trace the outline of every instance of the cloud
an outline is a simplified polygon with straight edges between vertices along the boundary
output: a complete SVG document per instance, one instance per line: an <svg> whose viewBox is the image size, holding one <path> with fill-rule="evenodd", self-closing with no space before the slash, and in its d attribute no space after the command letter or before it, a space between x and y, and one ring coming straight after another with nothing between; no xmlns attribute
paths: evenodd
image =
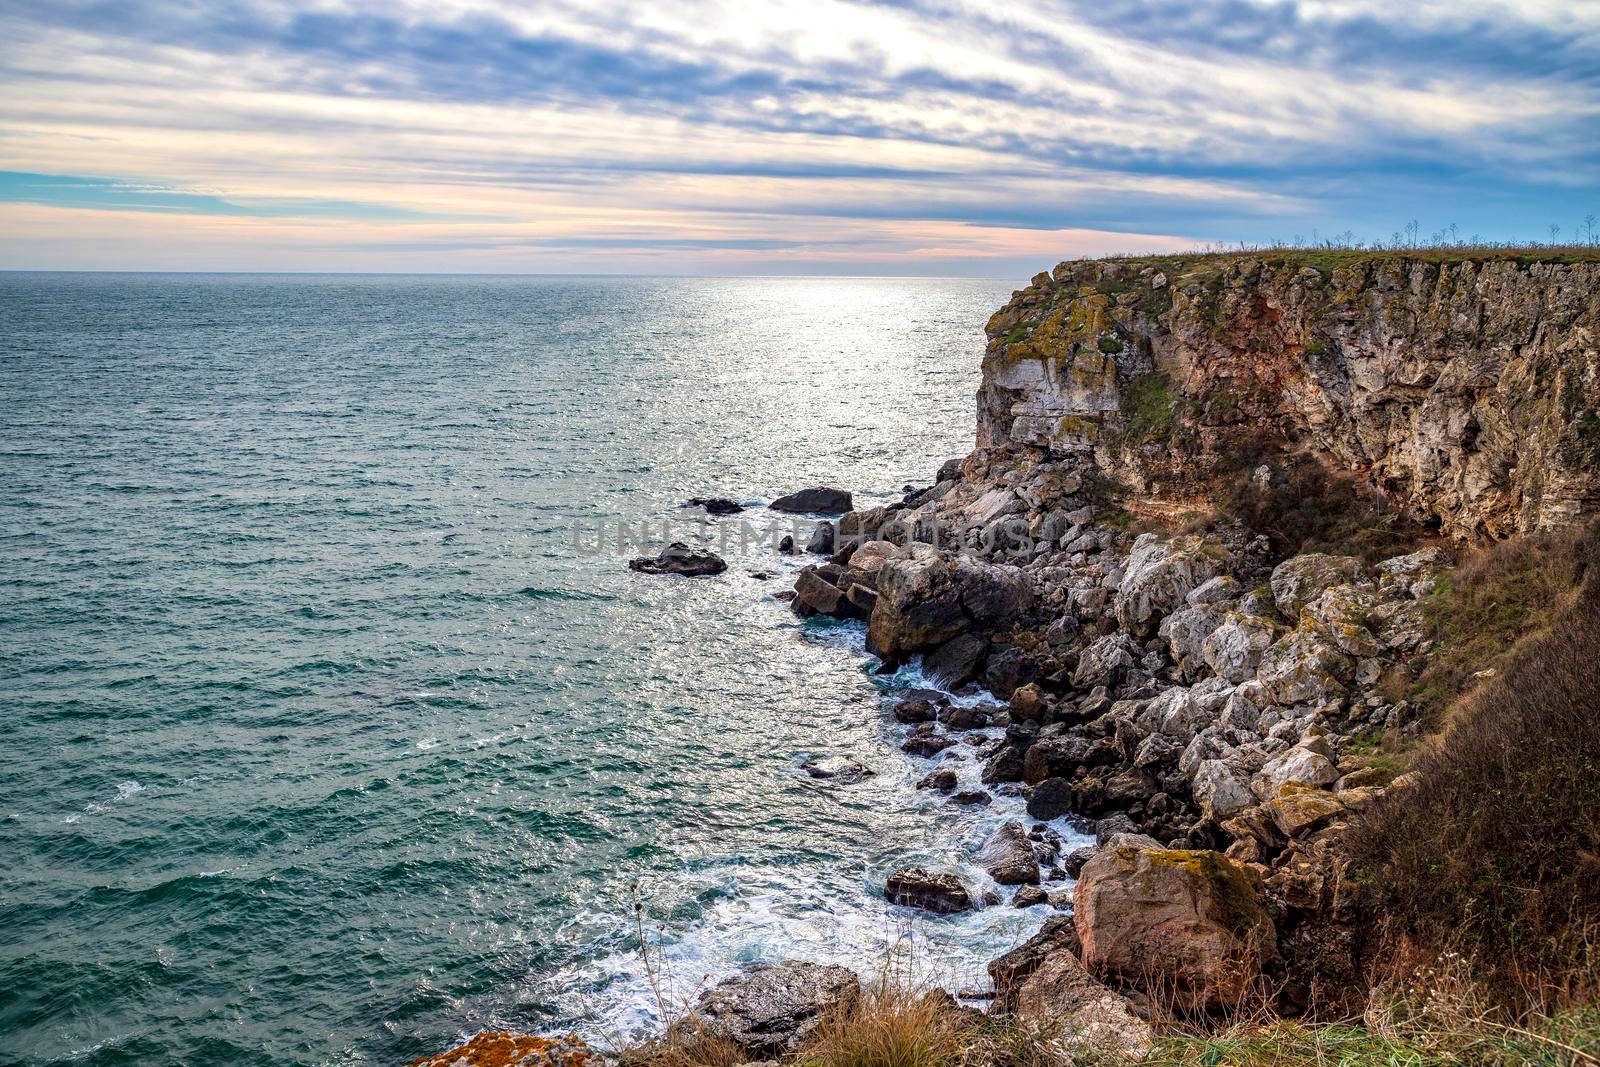
<svg viewBox="0 0 1600 1067"><path fill-rule="evenodd" d="M835 256L841 238L905 265L961 228L993 263L1035 253L1024 232L1164 235L1171 240L1266 239L1350 228L1379 237L1414 216L1495 237L1529 236L1591 210L1600 175L1600 15L1591 6L1554 3L1199 0L1176 9L1149 1L1034 0L999 7L974 0L684 0L667 6L584 0L401 0L376 10L342 0L139 0L0 7L0 167L0 237L21 203L80 213L111 232L133 214L156 213L200 236L204 217L254 218L288 236L291 220L343 222L352 254L381 266L384 240L466 264L474 249L612 264L659 268L666 249L688 270ZM504 227L486 246L476 230L484 221ZM307 260L328 254L322 229ZM908 226L941 240L906 241Z"/></svg>

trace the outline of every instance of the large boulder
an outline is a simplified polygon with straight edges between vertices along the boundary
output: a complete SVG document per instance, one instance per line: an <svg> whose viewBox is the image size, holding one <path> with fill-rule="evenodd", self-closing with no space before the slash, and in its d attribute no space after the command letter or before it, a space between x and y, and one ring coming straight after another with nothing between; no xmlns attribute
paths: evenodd
<svg viewBox="0 0 1600 1067"><path fill-rule="evenodd" d="M1021 616L1032 606L1032 587L1027 574L1017 567L992 565L964 558L953 560L942 558L931 546L911 542L896 557L886 560L877 574L877 602L869 620L868 650L888 661L898 663L912 653L939 646L971 630L988 628Z"/></svg>
<svg viewBox="0 0 1600 1067"><path fill-rule="evenodd" d="M1075 1053L1086 1051L1098 1059L1108 1054L1131 1061L1143 1059L1152 1049L1153 1035L1150 1024L1136 1014L1129 1000L1094 979L1076 955L1067 950L1050 953L1022 984L1015 996L1015 1015L1051 1033L1052 1039L1065 1054L1063 1062L1080 1062Z"/></svg>
<svg viewBox="0 0 1600 1067"><path fill-rule="evenodd" d="M718 575L726 570L726 562L718 555L707 550L694 549L682 542L673 542L656 557L641 557L630 560L628 566L633 571L649 574L676 574L689 577Z"/></svg>
<svg viewBox="0 0 1600 1067"><path fill-rule="evenodd" d="M1313 628L1296 630L1272 645L1262 656L1257 677L1279 705L1320 704L1343 695L1354 674L1354 662L1324 635Z"/></svg>
<svg viewBox="0 0 1600 1067"><path fill-rule="evenodd" d="M702 994L695 1009L696 1020L707 1035L726 1040L753 1058L782 1055L795 1051L825 1014L859 997L859 978L847 968L792 961L779 963L751 965Z"/></svg>
<svg viewBox="0 0 1600 1067"><path fill-rule="evenodd" d="M1184 606L1166 616L1159 625L1158 635L1167 642L1170 655L1185 677L1197 678L1207 665L1204 653L1205 642L1223 621L1223 614L1208 606Z"/></svg>
<svg viewBox="0 0 1600 1067"><path fill-rule="evenodd" d="M1038 885L1041 873L1039 865L1026 831L1019 822L1008 821L996 829L974 855L974 862L988 873L1001 885Z"/></svg>
<svg viewBox="0 0 1600 1067"><path fill-rule="evenodd" d="M899 868L889 876L885 886L885 896L892 903L944 914L949 914L968 910L972 905L971 896L964 884L954 874L929 872L926 868L913 866Z"/></svg>
<svg viewBox="0 0 1600 1067"><path fill-rule="evenodd" d="M1296 619L1301 608L1317 598L1327 589L1340 585L1354 584L1362 581L1365 568L1361 560L1353 557L1341 557L1317 553L1312 553L1291 558L1281 563L1273 570L1270 581L1274 601L1279 611L1291 622Z"/></svg>
<svg viewBox="0 0 1600 1067"><path fill-rule="evenodd" d="M1245 869L1213 851L1161 850L1125 847L1104 850L1084 865L1074 892L1075 920L1087 969L1097 977L1111 978L1172 997L1178 1011L1197 1012L1240 1003L1255 983L1264 961L1275 957L1275 930Z"/></svg>
<svg viewBox="0 0 1600 1067"><path fill-rule="evenodd" d="M1099 686L1114 687L1121 681L1126 671L1138 665L1138 647L1127 634L1120 631L1096 639L1081 652L1073 678L1073 684L1077 689L1087 690Z"/></svg>
<svg viewBox="0 0 1600 1067"><path fill-rule="evenodd" d="M1269 759L1251 781L1253 792L1264 801L1276 797L1283 787L1292 783L1314 787L1332 785L1340 776L1337 766L1325 755L1300 745L1286 750Z"/></svg>
<svg viewBox="0 0 1600 1067"><path fill-rule="evenodd" d="M1228 555L1219 545L1197 536L1166 538L1148 532L1136 540L1125 564L1114 602L1115 616L1125 629L1140 635L1151 633L1164 616L1186 603L1188 594L1223 571Z"/></svg>
<svg viewBox="0 0 1600 1067"><path fill-rule="evenodd" d="M791 513L840 514L852 510L852 497L849 492L832 488L821 487L806 489L780 497L768 506L773 510Z"/></svg>

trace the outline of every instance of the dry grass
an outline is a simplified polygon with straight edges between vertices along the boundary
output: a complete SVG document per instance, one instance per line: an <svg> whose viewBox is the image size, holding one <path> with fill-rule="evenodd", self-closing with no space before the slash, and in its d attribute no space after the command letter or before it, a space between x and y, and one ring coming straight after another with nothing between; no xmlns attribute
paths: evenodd
<svg viewBox="0 0 1600 1067"><path fill-rule="evenodd" d="M908 990L884 983L868 989L850 1005L826 1016L811 1033L798 1058L809 1067L955 1067L966 1062L969 1050L976 1042L981 1016L964 1011L941 990Z"/></svg>
<svg viewBox="0 0 1600 1067"><path fill-rule="evenodd" d="M1442 734L1418 752L1412 764L1413 783L1392 793L1353 826L1348 840L1377 914L1385 917L1390 950L1457 951L1470 960L1495 999L1513 1012L1592 1004L1600 990L1600 676L1600 538L1591 533L1569 541L1545 541L1537 553L1495 553L1463 570L1462 580L1478 593L1463 598L1468 618L1499 618L1506 610L1523 622L1559 609L1559 617L1497 659L1496 673L1448 709ZM1464 624L1469 645L1477 642L1469 624Z"/></svg>

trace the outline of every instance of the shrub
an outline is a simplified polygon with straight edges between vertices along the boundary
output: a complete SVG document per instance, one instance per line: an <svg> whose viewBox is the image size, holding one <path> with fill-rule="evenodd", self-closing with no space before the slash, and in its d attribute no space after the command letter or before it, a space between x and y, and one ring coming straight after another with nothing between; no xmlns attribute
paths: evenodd
<svg viewBox="0 0 1600 1067"><path fill-rule="evenodd" d="M1496 674L1450 707L1441 735L1415 755L1411 783L1388 794L1351 828L1349 847L1391 938L1426 948L1463 951L1500 1002L1522 1008L1585 1002L1600 992L1600 713L1600 537L1592 530L1580 536L1533 539L1543 549L1491 553L1464 572L1463 580L1476 589L1520 588L1524 597L1547 595L1549 570L1570 575L1576 590L1555 591L1560 614L1547 630L1527 637L1503 658ZM1510 617L1526 618L1526 604ZM1565 544L1572 557L1557 559Z"/></svg>
<svg viewBox="0 0 1600 1067"><path fill-rule="evenodd" d="M847 1006L827 1015L811 1033L799 1059L809 1067L955 1067L963 1062L966 1048L976 1035L972 1020L945 994L938 990L911 991L880 983Z"/></svg>
<svg viewBox="0 0 1600 1067"><path fill-rule="evenodd" d="M1371 562L1405 551L1415 544L1420 531L1383 507L1380 501L1346 476L1332 473L1312 457L1276 457L1270 449L1245 447L1230 457L1230 469L1219 474L1224 488L1221 504L1224 513L1238 518L1270 540L1274 561L1302 553L1316 551L1359 556ZM1263 482L1255 473L1263 465L1269 469L1269 477Z"/></svg>

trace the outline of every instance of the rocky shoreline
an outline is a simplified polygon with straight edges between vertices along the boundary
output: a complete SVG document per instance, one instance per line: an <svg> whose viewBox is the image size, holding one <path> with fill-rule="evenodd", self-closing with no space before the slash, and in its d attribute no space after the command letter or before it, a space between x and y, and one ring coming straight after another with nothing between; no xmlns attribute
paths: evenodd
<svg viewBox="0 0 1600 1067"><path fill-rule="evenodd" d="M1086 1042L1134 1058L1150 1048L1152 1007L1190 1017L1258 1002L1287 1013L1359 1011L1369 984L1371 925L1341 840L1360 813L1411 784L1373 754L1376 740L1413 741L1425 727L1407 666L1429 651L1429 599L1449 582L1456 555L1478 540L1574 523L1600 509L1600 265L1430 261L1390 255L1333 264L1241 256L1067 263L1037 277L989 321L974 452L941 465L932 484L890 506L848 511L818 529L788 602L796 614L864 620L868 650L886 670L915 661L945 689L902 693L886 710L903 729L901 748L930 763L918 786L973 806L1016 797L1029 818L1003 821L971 857L1012 899L975 892L956 872L909 867L892 872L883 890L892 903L942 914L1003 905L1053 912L1035 938L991 963L992 1013L1064 1022ZM854 974L799 961L749 969L703 994L694 1015L752 1060L794 1052L817 1017L861 993ZM1095 845L1071 850L1050 822L1069 818Z"/></svg>

